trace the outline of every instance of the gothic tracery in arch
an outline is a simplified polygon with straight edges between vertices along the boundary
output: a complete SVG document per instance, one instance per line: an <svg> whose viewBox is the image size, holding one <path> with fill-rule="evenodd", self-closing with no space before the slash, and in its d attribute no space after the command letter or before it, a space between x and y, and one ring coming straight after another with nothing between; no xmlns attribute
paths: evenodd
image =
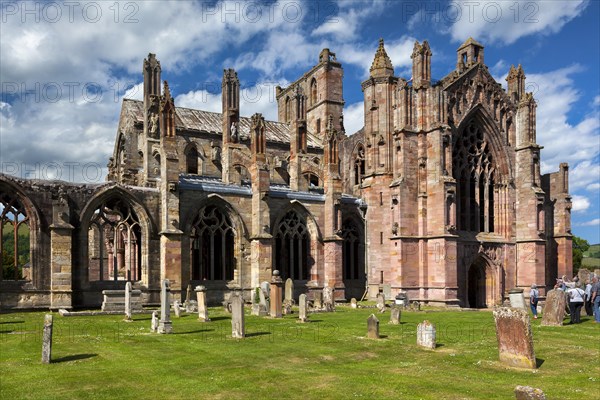
<svg viewBox="0 0 600 400"><path fill-rule="evenodd" d="M282 219L278 225L275 235L276 242L275 255L275 266L280 272L282 279L290 278L294 280L308 280L310 275L308 263L310 255L310 237L305 218L301 216L295 211L291 209Z"/></svg>
<svg viewBox="0 0 600 400"><path fill-rule="evenodd" d="M2 280L31 280L30 245L30 234L29 217L22 202L17 198L12 196L7 193L0 193L0 250L2 265L0 276Z"/></svg>

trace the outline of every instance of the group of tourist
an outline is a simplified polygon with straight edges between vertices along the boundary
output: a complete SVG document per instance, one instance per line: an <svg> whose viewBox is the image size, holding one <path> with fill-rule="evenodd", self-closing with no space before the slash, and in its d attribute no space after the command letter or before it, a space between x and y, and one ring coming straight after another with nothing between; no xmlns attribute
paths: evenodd
<svg viewBox="0 0 600 400"><path fill-rule="evenodd" d="M580 323L581 309L585 307L586 314L589 316L594 315L595 323L600 323L600 284L598 276L593 275L591 280L586 280L584 290L578 277L576 275L571 281L565 276L557 279L554 289L564 291L567 299L568 307L567 311L570 317L570 324ZM530 291L530 305L534 318L537 319L537 307L539 300L539 291L534 283Z"/></svg>

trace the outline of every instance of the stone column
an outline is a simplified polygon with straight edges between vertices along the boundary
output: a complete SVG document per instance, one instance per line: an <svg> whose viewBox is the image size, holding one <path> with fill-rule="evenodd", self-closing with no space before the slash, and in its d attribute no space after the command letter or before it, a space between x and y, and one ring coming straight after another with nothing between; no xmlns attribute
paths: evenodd
<svg viewBox="0 0 600 400"><path fill-rule="evenodd" d="M127 321L131 321L132 312L131 309L131 298L132 286L131 282L127 282L125 288L125 313L126 319Z"/></svg>
<svg viewBox="0 0 600 400"><path fill-rule="evenodd" d="M231 321L232 327L232 337L237 339L241 339L245 337L245 329L244 306L244 302L242 297L239 293L235 293L231 295L230 301L231 299L232 317Z"/></svg>
<svg viewBox="0 0 600 400"><path fill-rule="evenodd" d="M50 314L46 314L45 317L43 331L42 354L42 363L49 364L51 361L52 344L53 322L53 316Z"/></svg>
<svg viewBox="0 0 600 400"><path fill-rule="evenodd" d="M172 333L172 323L170 319L170 284L168 279L162 280L161 295L161 316L158 327L158 333L164 334L168 334Z"/></svg>
<svg viewBox="0 0 600 400"><path fill-rule="evenodd" d="M198 305L198 319L205 322L209 322L210 320L208 313L206 298L206 286L197 286L195 289Z"/></svg>
<svg viewBox="0 0 600 400"><path fill-rule="evenodd" d="M53 202L53 212L52 223L50 226L50 238L51 246L50 250L51 276L51 309L72 309L72 302L71 298L72 294L72 232L74 228L69 222L70 218L70 211L66 194L61 190L59 193L59 199Z"/></svg>
<svg viewBox="0 0 600 400"><path fill-rule="evenodd" d="M274 270L273 273L271 282L270 287L270 316L274 318L282 318L282 289L283 283L278 270Z"/></svg>

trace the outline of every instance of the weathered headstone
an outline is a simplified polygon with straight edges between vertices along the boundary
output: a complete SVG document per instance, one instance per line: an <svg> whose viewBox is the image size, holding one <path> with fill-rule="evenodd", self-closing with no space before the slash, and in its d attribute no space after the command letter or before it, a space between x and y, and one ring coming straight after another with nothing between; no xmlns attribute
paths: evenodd
<svg viewBox="0 0 600 400"><path fill-rule="evenodd" d="M545 305L543 310L541 326L562 326L565 314L566 300L565 291L553 289L547 292Z"/></svg>
<svg viewBox="0 0 600 400"><path fill-rule="evenodd" d="M430 349L436 349L436 333L435 326L426 320L418 325L417 330L417 344L422 347Z"/></svg>
<svg viewBox="0 0 600 400"><path fill-rule="evenodd" d="M352 308L356 309L357 307L357 300L354 298L352 298L350 303L351 307Z"/></svg>
<svg viewBox="0 0 600 400"><path fill-rule="evenodd" d="M178 300L175 300L173 303L173 307L175 315L175 316L179 318L181 314L181 308L180 304Z"/></svg>
<svg viewBox="0 0 600 400"><path fill-rule="evenodd" d="M545 394L541 389L535 388L528 386L517 386L514 391L516 400L546 400Z"/></svg>
<svg viewBox="0 0 600 400"><path fill-rule="evenodd" d="M390 324L398 325L400 322L401 312L400 307L396 306L393 306L391 309L390 320Z"/></svg>
<svg viewBox="0 0 600 400"><path fill-rule="evenodd" d="M323 306L324 310L328 312L332 312L335 311L335 289L331 287L327 286L325 286L322 293L323 299Z"/></svg>
<svg viewBox="0 0 600 400"><path fill-rule="evenodd" d="M536 360L533 347L533 341L529 313L525 310L514 308L501 307L494 310L494 314L500 361L512 367L534 369L536 368Z"/></svg>
<svg viewBox="0 0 600 400"><path fill-rule="evenodd" d="M52 314L46 314L44 321L43 333L42 342L42 363L48 364L51 362L52 344L53 322L53 318Z"/></svg>
<svg viewBox="0 0 600 400"><path fill-rule="evenodd" d="M231 323L232 325L232 337L238 339L245 338L245 330L244 307L244 303L243 299L241 295L237 293L233 293L230 298L231 303L232 315Z"/></svg>
<svg viewBox="0 0 600 400"><path fill-rule="evenodd" d="M170 319L170 285L169 280L166 279L162 281L161 292L161 316L159 322L158 329L158 333L164 334L168 334L172 333L172 323Z"/></svg>
<svg viewBox="0 0 600 400"><path fill-rule="evenodd" d="M293 279L289 278L285 281L285 293L284 302L288 302L292 304L293 304L294 297L293 299L294 286Z"/></svg>
<svg viewBox="0 0 600 400"><path fill-rule="evenodd" d="M282 314L285 315L289 315L293 313L292 307L291 303L287 302L284 302L282 306Z"/></svg>
<svg viewBox="0 0 600 400"><path fill-rule="evenodd" d="M314 291L313 294L313 308L316 310L321 310L323 307L323 295L322 291Z"/></svg>
<svg viewBox="0 0 600 400"><path fill-rule="evenodd" d="M188 313L193 313L198 312L198 305L197 300L190 300L185 302L185 311Z"/></svg>
<svg viewBox="0 0 600 400"><path fill-rule="evenodd" d="M380 292L377 296L377 301L376 306L380 313L383 313L385 310L385 295L381 293Z"/></svg>
<svg viewBox="0 0 600 400"><path fill-rule="evenodd" d="M127 282L125 288L125 316L127 321L131 321L132 314L131 305L131 298L132 286L131 282Z"/></svg>
<svg viewBox="0 0 600 400"><path fill-rule="evenodd" d="M210 321L208 314L207 302L206 297L206 286L196 286L195 290L196 294L198 309L198 316L199 320L206 322Z"/></svg>
<svg viewBox="0 0 600 400"><path fill-rule="evenodd" d="M380 338L379 333L379 321L375 315L371 314L367 321L368 329L367 337L371 339L378 339Z"/></svg>
<svg viewBox="0 0 600 400"><path fill-rule="evenodd" d="M299 298L299 321L303 323L308 321L307 310L308 306L308 302L306 294L301 294Z"/></svg>
<svg viewBox="0 0 600 400"><path fill-rule="evenodd" d="M153 332L157 332L158 326L158 311L154 311L152 312L151 325L151 331Z"/></svg>
<svg viewBox="0 0 600 400"><path fill-rule="evenodd" d="M259 297L259 306L258 315L261 316L265 316L269 315L270 307L270 301L268 297L268 292L266 292L260 288Z"/></svg>
<svg viewBox="0 0 600 400"><path fill-rule="evenodd" d="M263 281L260 285L261 289L267 294L267 298L269 293L270 294L271 289L270 287L270 283L267 281Z"/></svg>
<svg viewBox="0 0 600 400"><path fill-rule="evenodd" d="M186 291L186 297L185 302L186 312L188 312L190 311L187 311L189 302L193 300L194 300L192 296L192 288L191 284L188 284Z"/></svg>
<svg viewBox="0 0 600 400"><path fill-rule="evenodd" d="M523 309L525 310L527 309L524 296L524 290L519 288L514 288L509 291L509 295L510 307L515 308Z"/></svg>
<svg viewBox="0 0 600 400"><path fill-rule="evenodd" d="M274 270L272 276L270 298L270 316L273 318L282 318L282 289L283 283L278 270Z"/></svg>
<svg viewBox="0 0 600 400"><path fill-rule="evenodd" d="M391 285L389 284L384 284L382 288L383 290L383 294L385 297L385 299L390 299L392 298L391 289Z"/></svg>

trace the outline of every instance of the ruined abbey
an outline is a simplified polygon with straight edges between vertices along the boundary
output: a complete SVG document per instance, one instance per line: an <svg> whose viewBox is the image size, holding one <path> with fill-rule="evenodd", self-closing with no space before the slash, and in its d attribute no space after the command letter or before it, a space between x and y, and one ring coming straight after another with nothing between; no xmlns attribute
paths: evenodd
<svg viewBox="0 0 600 400"><path fill-rule="evenodd" d="M335 288L335 299L373 298L384 289L393 296L401 293L424 304L478 308L501 304L512 288L526 288L533 284L550 289L556 276L572 273L568 166L562 163L555 173L540 175L540 149L536 139L536 103L531 93L525 93L525 75L521 66L509 68L506 91L490 74L484 62L484 47L471 38L458 48L456 67L440 80L431 79L432 54L428 42L415 43L412 55L412 77L396 77L382 40L376 50L368 78L361 84L364 95L364 127L357 132L345 132L343 121L342 65L328 48L321 51L314 67L286 88L277 88L278 121L266 121L260 113L244 118L240 109L240 82L234 69L223 71L221 114L178 107L161 75L161 65L153 53L143 61L144 101L124 99L106 183L82 184L21 179L0 174L0 206L3 267L0 284L1 308L76 308L101 306L103 289L123 289L128 281L141 291L143 304L158 304L161 279L169 279L175 299L185 300L187 286L205 285L210 302L219 303L239 289L249 301L252 289L271 279L272 270L279 270L283 279L294 279L295 297L305 292L310 298L325 287Z"/></svg>

